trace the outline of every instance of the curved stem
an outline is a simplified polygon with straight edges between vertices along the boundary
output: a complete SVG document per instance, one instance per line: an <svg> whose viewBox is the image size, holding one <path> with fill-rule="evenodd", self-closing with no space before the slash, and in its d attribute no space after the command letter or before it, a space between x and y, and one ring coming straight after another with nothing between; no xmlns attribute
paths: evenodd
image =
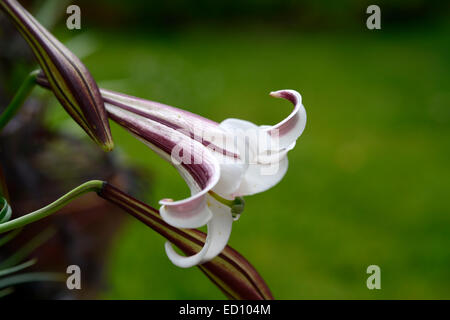
<svg viewBox="0 0 450 320"><path fill-rule="evenodd" d="M56 212L73 200L86 193L94 191L99 192L102 188L105 182L98 180L92 180L81 185L77 187L57 200L50 204L40 209L15 219L2 224L0 224L0 234L14 229L19 228L41 219L50 215Z"/></svg>
<svg viewBox="0 0 450 320"><path fill-rule="evenodd" d="M0 116L0 130L2 130L14 116L23 104L26 99L36 84L36 80L39 70L35 70L29 74L17 92L10 104L6 108Z"/></svg>

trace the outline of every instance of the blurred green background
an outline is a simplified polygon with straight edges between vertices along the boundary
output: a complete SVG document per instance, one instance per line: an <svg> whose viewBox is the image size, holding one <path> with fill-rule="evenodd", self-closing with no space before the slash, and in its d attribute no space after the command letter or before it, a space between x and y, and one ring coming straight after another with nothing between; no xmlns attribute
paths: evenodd
<svg viewBox="0 0 450 320"><path fill-rule="evenodd" d="M234 224L230 244L254 264L278 299L347 299L450 298L450 81L449 72L450 54L448 5L437 1L378 1L382 14L382 30L371 31L366 28L366 1L207 1L191 2L179 0L169 2L139 1L76 1L82 10L82 29L71 31L64 28L64 20L57 25L56 34L77 51L101 86L186 109L217 121L232 117L245 119L258 124L274 124L290 113L289 103L268 97L269 91L289 88L301 92L308 115L307 126L295 149L289 153L290 168L281 183L267 192L246 198L247 206L240 220ZM162 238L131 217L111 250L107 269L108 285L101 297L125 299L220 299L225 297L195 268L185 270L173 266L165 255ZM154 207L162 197L180 199L189 194L186 185L173 168L120 128L112 126L117 149L131 162L145 168L153 178L145 200ZM381 266L381 290L368 290L366 268L373 264ZM60 117L67 117L61 110Z"/></svg>

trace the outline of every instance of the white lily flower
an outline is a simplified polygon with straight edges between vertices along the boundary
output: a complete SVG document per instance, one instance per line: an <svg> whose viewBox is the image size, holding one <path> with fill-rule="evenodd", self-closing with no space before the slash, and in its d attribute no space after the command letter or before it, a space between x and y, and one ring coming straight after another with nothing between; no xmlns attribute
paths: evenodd
<svg viewBox="0 0 450 320"><path fill-rule="evenodd" d="M177 228L196 228L207 225L208 235L203 249L195 255L187 257L179 255L168 241L165 245L166 252L171 262L180 267L189 267L210 261L224 249L231 233L233 219L238 217L243 205L242 196L258 193L266 190L277 184L286 173L288 165L287 152L295 146L296 139L302 134L306 123L306 112L302 104L300 94L293 90L282 90L270 93L272 96L289 100L294 105L294 109L288 117L274 126L259 126L247 121L236 119L227 119L219 124L184 110L151 101L141 99L107 90L101 90L107 112L112 119L135 135L153 150L176 167L190 188L192 196L186 199L175 201L168 199L161 200L160 214L164 221Z"/></svg>

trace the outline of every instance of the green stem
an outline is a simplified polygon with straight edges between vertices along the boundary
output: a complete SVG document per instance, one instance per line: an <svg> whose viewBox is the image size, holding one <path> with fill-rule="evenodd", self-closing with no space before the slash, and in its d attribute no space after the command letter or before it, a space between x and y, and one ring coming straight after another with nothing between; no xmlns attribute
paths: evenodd
<svg viewBox="0 0 450 320"><path fill-rule="evenodd" d="M35 70L29 74L17 92L10 104L6 108L0 116L0 130L2 130L15 115L20 108L23 104L30 93L36 84L36 78L40 70Z"/></svg>
<svg viewBox="0 0 450 320"><path fill-rule="evenodd" d="M244 197L237 197L232 200L229 200L224 198L220 196L216 193L211 190L208 193L215 199L225 205L229 207L230 207L233 217L238 218L238 217L243 211L245 206L245 202L243 198Z"/></svg>
<svg viewBox="0 0 450 320"><path fill-rule="evenodd" d="M224 198L220 196L216 193L214 191L210 190L208 193L215 199L225 205L229 207L232 207L234 203L234 201L233 200L229 200Z"/></svg>
<svg viewBox="0 0 450 320"><path fill-rule="evenodd" d="M102 189L104 182L97 180L92 180L81 185L71 191L60 198L54 202L40 209L15 219L2 224L0 224L0 234L14 229L19 228L41 219L50 215L56 212L73 200L86 193L94 191L94 192L98 192Z"/></svg>

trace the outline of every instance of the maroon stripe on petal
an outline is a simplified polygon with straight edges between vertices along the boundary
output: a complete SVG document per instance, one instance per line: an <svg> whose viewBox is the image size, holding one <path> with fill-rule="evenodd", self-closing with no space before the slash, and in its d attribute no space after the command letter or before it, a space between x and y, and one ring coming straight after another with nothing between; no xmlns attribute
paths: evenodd
<svg viewBox="0 0 450 320"><path fill-rule="evenodd" d="M112 112L109 112L109 117L116 122L143 140L148 142L169 156L171 155L173 149L184 140L183 147L184 147L179 154L182 159L189 157L190 163L181 163L182 167L187 170L197 183L200 188L203 189L207 187L214 172L214 166L206 156L206 153L198 155L202 159L200 164L195 163L196 159L194 153L183 154L191 150L200 152L198 145L195 145L195 141L191 140L174 130L162 127L151 120L147 119L137 120L139 116L121 117ZM167 136L171 135L179 137L179 141L172 140Z"/></svg>
<svg viewBox="0 0 450 320"><path fill-rule="evenodd" d="M162 118L151 115L131 106L125 104L108 97L103 97L104 101L128 111L136 114L146 118L157 122L167 126L175 130L182 129L182 127L177 125Z"/></svg>
<svg viewBox="0 0 450 320"><path fill-rule="evenodd" d="M202 131L215 130L221 131L218 123L185 110L177 108L157 102L143 99L105 89L101 89L104 101L113 105L164 125L174 129L201 143L206 147L208 147L216 152L228 157L239 159L239 155L235 153L222 148L210 141L206 140L204 136L197 136L195 131L197 128L201 134L205 133ZM177 115L185 120L183 126L159 116L151 113L160 113L168 115ZM127 101L125 102L119 99L120 98L124 99ZM142 110L141 108L148 108L148 110ZM194 127L198 124L198 128Z"/></svg>

